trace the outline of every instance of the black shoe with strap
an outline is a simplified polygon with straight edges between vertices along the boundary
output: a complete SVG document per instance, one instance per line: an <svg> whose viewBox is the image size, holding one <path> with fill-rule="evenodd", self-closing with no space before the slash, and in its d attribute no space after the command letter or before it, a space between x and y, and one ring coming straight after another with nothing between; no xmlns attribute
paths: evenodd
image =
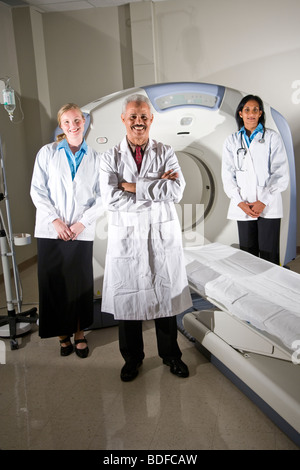
<svg viewBox="0 0 300 470"><path fill-rule="evenodd" d="M61 356L65 357L69 355L73 352L73 345L71 342L71 338L69 337L64 337L66 338L62 339L59 340L61 345L60 351ZM70 343L65 346L61 346L65 343Z"/></svg>
<svg viewBox="0 0 300 470"><path fill-rule="evenodd" d="M86 358L87 357L89 353L89 349L88 346L82 349L77 348L76 345L80 343L86 343L87 345L87 341L86 338L82 338L84 339L80 339L76 340L75 338L75 351L78 357L82 358Z"/></svg>

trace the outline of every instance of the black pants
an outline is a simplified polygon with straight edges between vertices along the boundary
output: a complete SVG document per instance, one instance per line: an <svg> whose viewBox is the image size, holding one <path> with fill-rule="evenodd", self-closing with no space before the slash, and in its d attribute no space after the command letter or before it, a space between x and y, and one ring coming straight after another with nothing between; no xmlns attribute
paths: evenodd
<svg viewBox="0 0 300 470"><path fill-rule="evenodd" d="M254 255L278 265L279 263L280 228L281 219L268 219L259 217L257 220L249 221L238 221L238 228L240 249L248 252Z"/></svg>
<svg viewBox="0 0 300 470"><path fill-rule="evenodd" d="M145 358L142 331L143 322L134 320L119 320L119 343L120 351L125 361L129 363L137 363L142 361ZM163 359L168 359L175 358L179 359L182 355L177 342L177 325L176 316L171 317L166 317L155 319L155 324L158 350L159 356Z"/></svg>

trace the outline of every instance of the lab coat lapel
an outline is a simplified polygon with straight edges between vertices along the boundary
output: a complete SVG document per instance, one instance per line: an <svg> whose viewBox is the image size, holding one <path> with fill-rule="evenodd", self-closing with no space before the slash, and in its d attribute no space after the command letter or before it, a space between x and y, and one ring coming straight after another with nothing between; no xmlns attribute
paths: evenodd
<svg viewBox="0 0 300 470"><path fill-rule="evenodd" d="M59 154L59 161L60 173L61 177L64 181L65 186L67 187L72 184L72 175L69 163L64 149L63 148L58 150Z"/></svg>
<svg viewBox="0 0 300 470"><path fill-rule="evenodd" d="M74 181L81 180L85 178L86 166L88 163L88 161L89 157L88 152L84 154L79 166L76 172L74 177Z"/></svg>
<svg viewBox="0 0 300 470"><path fill-rule="evenodd" d="M149 140L149 141L144 153L142 164L139 176L144 177L146 177L149 167L151 163L156 156L156 146L154 141L150 139Z"/></svg>
<svg viewBox="0 0 300 470"><path fill-rule="evenodd" d="M248 198L248 202L254 202L257 200L256 187L257 186L256 181L256 176L254 168L253 161L250 148L248 148L247 151L245 158L245 168L247 171L247 178L248 192L247 190Z"/></svg>
<svg viewBox="0 0 300 470"><path fill-rule="evenodd" d="M120 146L121 158L128 171L129 170L137 179L138 175L138 172L136 164L133 156L129 146L127 142L127 138L125 137L122 141Z"/></svg>

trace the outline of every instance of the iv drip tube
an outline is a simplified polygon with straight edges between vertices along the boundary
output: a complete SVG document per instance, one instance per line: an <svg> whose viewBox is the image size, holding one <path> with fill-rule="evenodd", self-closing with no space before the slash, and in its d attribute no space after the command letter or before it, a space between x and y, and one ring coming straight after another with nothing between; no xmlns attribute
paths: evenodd
<svg viewBox="0 0 300 470"><path fill-rule="evenodd" d="M7 192L6 177L4 163L2 148L2 141L0 135L0 159L2 174L4 190L3 198L5 201L7 217L8 229L8 240L10 251L10 253L7 252L6 256L11 255L15 285L16 293L16 300L19 313L21 310L21 300L19 282L19 277L15 254L13 238L12 227L10 213L9 200ZM4 224L2 214L0 214L0 230L5 232L4 228ZM4 245L4 240L1 246L1 254L2 252L2 247L6 252L6 248ZM3 256L2 258L2 265L3 263ZM0 237L3 238L3 235ZM10 283L10 276L9 281Z"/></svg>

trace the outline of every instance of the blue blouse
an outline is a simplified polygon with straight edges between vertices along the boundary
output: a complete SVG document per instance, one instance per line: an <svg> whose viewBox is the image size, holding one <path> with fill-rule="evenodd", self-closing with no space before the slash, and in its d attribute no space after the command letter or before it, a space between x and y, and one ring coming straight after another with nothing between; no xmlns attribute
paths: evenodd
<svg viewBox="0 0 300 470"><path fill-rule="evenodd" d="M79 150L74 155L72 152L66 139L64 139L58 144L58 149L64 149L67 157L71 172L72 177L72 181L74 178L81 162L83 157L87 152L87 145L84 139Z"/></svg>
<svg viewBox="0 0 300 470"><path fill-rule="evenodd" d="M246 143L249 149L250 144L254 138L259 132L263 133L264 129L262 124L260 122L258 125L249 137L248 136L246 132L246 130L244 126L239 131L241 134L242 132L245 139Z"/></svg>

